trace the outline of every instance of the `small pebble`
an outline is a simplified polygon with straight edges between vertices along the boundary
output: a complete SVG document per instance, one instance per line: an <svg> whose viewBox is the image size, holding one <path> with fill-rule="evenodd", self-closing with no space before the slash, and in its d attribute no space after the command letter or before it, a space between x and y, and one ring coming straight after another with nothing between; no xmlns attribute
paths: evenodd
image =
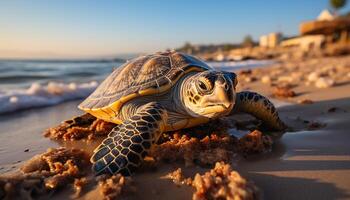
<svg viewBox="0 0 350 200"><path fill-rule="evenodd" d="M274 87L273 94L276 97L288 98L291 97L295 97L296 95L296 93L288 87L276 87L275 89Z"/></svg>
<svg viewBox="0 0 350 200"><path fill-rule="evenodd" d="M287 76L281 76L279 77L278 78L278 82L293 82L294 81L293 77Z"/></svg>
<svg viewBox="0 0 350 200"><path fill-rule="evenodd" d="M311 122L308 124L308 128L309 130L313 130L322 128L326 126L326 124L314 121L312 122Z"/></svg>
<svg viewBox="0 0 350 200"><path fill-rule="evenodd" d="M246 77L244 80L249 83L252 82L256 81L256 78L254 77Z"/></svg>
<svg viewBox="0 0 350 200"><path fill-rule="evenodd" d="M312 100L308 99L301 99L303 100L299 100L298 103L301 104L313 104L314 102Z"/></svg>
<svg viewBox="0 0 350 200"><path fill-rule="evenodd" d="M238 73L241 75L248 75L252 74L252 70L248 69L249 70L243 70Z"/></svg>
<svg viewBox="0 0 350 200"><path fill-rule="evenodd" d="M315 72L311 72L313 73L309 74L308 79L308 81L312 82L317 80L319 77L319 75Z"/></svg>
<svg viewBox="0 0 350 200"><path fill-rule="evenodd" d="M329 113L338 112L336 111L348 112L346 110L336 107L332 107L328 109L327 112Z"/></svg>
<svg viewBox="0 0 350 200"><path fill-rule="evenodd" d="M332 107L328 109L328 112L334 112L338 109L336 107Z"/></svg>
<svg viewBox="0 0 350 200"><path fill-rule="evenodd" d="M12 103L17 103L18 101L18 97L15 96L11 96L9 100L11 104Z"/></svg>
<svg viewBox="0 0 350 200"><path fill-rule="evenodd" d="M264 83L270 83L271 82L271 78L268 76L264 76L261 78L261 82Z"/></svg>
<svg viewBox="0 0 350 200"><path fill-rule="evenodd" d="M316 81L315 86L318 88L328 88L333 86L334 85L334 81L332 79L328 78L327 78L321 77L323 78L320 78Z"/></svg>

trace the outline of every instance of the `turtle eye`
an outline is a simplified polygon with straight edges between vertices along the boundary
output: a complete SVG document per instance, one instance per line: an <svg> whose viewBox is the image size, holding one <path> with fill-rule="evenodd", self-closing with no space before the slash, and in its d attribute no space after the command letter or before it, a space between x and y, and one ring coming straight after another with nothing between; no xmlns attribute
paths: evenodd
<svg viewBox="0 0 350 200"><path fill-rule="evenodd" d="M199 82L199 87L203 90L208 90L206 85L202 82Z"/></svg>
<svg viewBox="0 0 350 200"><path fill-rule="evenodd" d="M206 78L202 77L201 76L198 80L197 84L198 88L201 92L207 92L211 90L212 89L212 85L210 81Z"/></svg>

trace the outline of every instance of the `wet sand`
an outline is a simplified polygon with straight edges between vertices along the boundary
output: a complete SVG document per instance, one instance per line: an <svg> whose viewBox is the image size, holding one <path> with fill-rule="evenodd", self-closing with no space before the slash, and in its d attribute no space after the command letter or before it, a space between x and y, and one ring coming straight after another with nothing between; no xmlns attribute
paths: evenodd
<svg viewBox="0 0 350 200"><path fill-rule="evenodd" d="M336 100L327 100L315 103L311 105L299 105L289 106L281 108L282 117L293 123L299 117L305 120L311 120L325 123L326 127L318 130L308 131L300 131L287 133L279 140L275 144L273 152L257 159L247 160L236 163L237 170L247 177L253 180L264 192L265 199L350 199L350 147L349 143L350 139L349 131L350 107L350 97ZM341 109L332 113L326 111L331 107L336 107Z"/></svg>
<svg viewBox="0 0 350 200"><path fill-rule="evenodd" d="M78 102L69 102L53 107L27 110L20 112L1 115L0 116L0 173L14 170L24 161L37 154L45 152L48 147L58 147L57 143L45 138L42 134L43 130L75 115L82 112L75 108Z"/></svg>
<svg viewBox="0 0 350 200"><path fill-rule="evenodd" d="M300 94L295 97L281 100L291 102L297 102L301 99L313 100L314 104L289 104L278 109L282 119L290 126L294 128L295 132L287 132L280 139L276 141L271 152L234 160L232 167L244 176L253 181L261 188L265 199L350 199L350 137L349 133L350 125L350 84L344 83L329 88L319 89L300 85L293 89ZM77 102L69 102L54 107L30 110L12 114L0 116L0 173L14 171L26 160L37 154L45 152L48 147L57 147L59 144L42 136L42 132L47 128L80 113L76 108ZM193 190L191 187L177 186L169 180L159 178L174 170L181 166L186 177L193 177L196 171L202 173L210 169L196 166L192 167L186 167L180 163L175 164L162 164L154 171L148 171L137 173L133 178L137 191L127 199L191 199ZM243 89L250 89L271 96L270 86L256 82L244 84ZM86 145L82 143L69 142L61 145L87 148L90 152L97 144ZM83 194L82 199L89 199L98 198L100 194L93 189ZM313 130L308 130L305 120L327 125ZM72 194L66 191L57 194L53 197L60 199Z"/></svg>

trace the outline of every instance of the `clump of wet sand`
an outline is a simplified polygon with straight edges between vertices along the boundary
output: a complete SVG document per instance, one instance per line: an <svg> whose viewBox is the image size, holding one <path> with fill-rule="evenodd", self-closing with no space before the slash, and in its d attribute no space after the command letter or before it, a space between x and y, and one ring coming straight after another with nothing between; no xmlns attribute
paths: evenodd
<svg viewBox="0 0 350 200"><path fill-rule="evenodd" d="M261 199L261 194L257 186L252 182L244 178L236 171L232 170L231 166L222 162L217 162L214 168L207 172L202 175L198 173L193 178L185 178L182 172L181 167L163 177L164 178L172 180L175 184L179 185L183 185L192 186L195 190L192 197L193 200L218 199L237 200L250 200Z"/></svg>
<svg viewBox="0 0 350 200"><path fill-rule="evenodd" d="M153 146L149 154L155 161L174 162L184 162L186 166L200 165L201 166L210 166L220 161L230 162L236 153L241 153L245 155L255 153L265 152L266 149L270 149L272 144L272 140L269 135L264 135L259 131L254 131L242 138L238 139L228 134L226 129L229 127L227 120L217 120L217 121L193 128L172 132L164 133L156 145ZM115 125L96 118L88 114L86 114L80 117L80 123L74 123L69 121L63 122L57 126L46 130L44 135L56 140L85 140L89 141L93 140L97 137L106 137L110 131Z"/></svg>
<svg viewBox="0 0 350 200"><path fill-rule="evenodd" d="M288 98L297 96L297 95L291 88L291 87L286 86L280 87L282 86L276 86L278 87L274 87L273 92L274 97L279 98Z"/></svg>
<svg viewBox="0 0 350 200"><path fill-rule="evenodd" d="M132 183L132 179L129 177L125 177L120 174L116 174L111 176L107 175L103 175L99 177L98 178L98 186L100 194L103 196L103 199L110 200L117 199L123 195L126 195L135 191L137 189L133 187Z"/></svg>
<svg viewBox="0 0 350 200"><path fill-rule="evenodd" d="M45 153L35 156L24 164L19 171L0 176L0 199L33 199L41 197L50 198L57 191L66 189L67 190L74 191L73 197L78 197L82 195L84 188L92 185L92 189L97 190L103 199L114 199L132 192L134 189L132 185L132 181L130 177L125 177L119 174L112 175L104 175L97 177L93 177L91 170L91 166L88 155L84 151L77 149L70 149L62 147L56 149L52 148L48 149Z"/></svg>
<svg viewBox="0 0 350 200"><path fill-rule="evenodd" d="M239 139L224 133L219 134L215 133L199 138L193 135L186 133L181 134L177 132L168 137L168 140L156 145L149 154L157 159L155 160L160 160L168 162L184 161L186 166L190 166L196 164L202 166L209 166L213 165L217 162L223 161L226 162L231 162L235 155L240 154L245 156L253 154L266 152L272 149L273 139L268 135L264 135L261 131L255 130Z"/></svg>
<svg viewBox="0 0 350 200"><path fill-rule="evenodd" d="M162 177L160 178L172 180L174 184L179 185L177 186L186 185L191 185L193 181L192 178L187 178L183 175L182 170L181 168L176 169L176 170L169 173Z"/></svg>
<svg viewBox="0 0 350 200"><path fill-rule="evenodd" d="M106 137L111 130L117 125L100 119L98 119L90 114L86 113L86 114L77 117L72 120L67 120L55 127L52 127L44 131L44 136L51 139L68 141L67 140L73 141L76 140L92 140L98 137Z"/></svg>
<svg viewBox="0 0 350 200"><path fill-rule="evenodd" d="M40 155L34 157L25 163L19 171L13 174L0 176L0 190L1 198L8 199L17 198L28 199L42 197L48 198L56 192L65 189L76 191L74 197L80 197L87 185L93 186L101 198L106 199L114 199L126 196L136 191L131 178L123 176L119 174L111 175L103 175L96 178L91 177L90 164L86 153L81 150L61 147L56 149L48 149L48 151ZM217 162L214 169L202 175L197 174L194 179L186 178L182 175L181 169L172 173L168 178L172 179L179 184L183 184L190 185L197 190L193 195L193 199L216 199L224 197L239 199L255 199L257 190L250 182L248 182L237 173L232 171L229 165L222 162Z"/></svg>
<svg viewBox="0 0 350 200"><path fill-rule="evenodd" d="M204 165L209 165L214 163L218 161L230 161L233 156L235 144L235 140L228 135L224 134L220 135L218 134L214 134L208 135L201 139L197 137L190 136L189 134L181 134L177 132L168 136L167 140L157 145L151 150L150 155L157 160L168 162L184 161L186 166L190 166L195 164Z"/></svg>
<svg viewBox="0 0 350 200"><path fill-rule="evenodd" d="M238 140L238 148L239 152L245 155L260 153L267 152L265 151L269 151L272 149L273 141L272 137L268 135L264 135L261 131L257 130L254 130L248 134Z"/></svg>
<svg viewBox="0 0 350 200"><path fill-rule="evenodd" d="M35 156L24 164L19 171L6 175L0 175L0 198L10 199L14 198L29 199L34 198L38 196L51 194L55 191L73 183L82 177L87 174L87 166L89 166L89 159L84 151L76 149L68 149L61 147L63 148L49 149L43 154Z"/></svg>
<svg viewBox="0 0 350 200"><path fill-rule="evenodd" d="M197 190L193 195L194 200L216 199L239 200L247 200L260 199L259 189L251 182L242 177L239 173L231 169L230 165L220 162L215 164L214 168L202 175L196 174L192 183L192 186Z"/></svg>

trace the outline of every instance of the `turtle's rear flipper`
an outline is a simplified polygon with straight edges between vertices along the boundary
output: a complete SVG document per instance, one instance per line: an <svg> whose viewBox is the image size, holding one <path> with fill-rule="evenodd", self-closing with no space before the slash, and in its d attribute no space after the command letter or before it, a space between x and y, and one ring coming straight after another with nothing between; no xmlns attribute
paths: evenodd
<svg viewBox="0 0 350 200"><path fill-rule="evenodd" d="M236 102L233 110L232 113L240 112L244 112L250 114L259 119L263 121L264 125L274 130L281 131L286 129L287 127L282 121L279 117L278 113L274 105L265 97L255 92L244 91L242 92L237 93Z"/></svg>
<svg viewBox="0 0 350 200"><path fill-rule="evenodd" d="M120 173L124 175L131 175L139 166L143 160L151 146L153 144L157 141L164 128L164 121L166 121L166 112L159 104L152 102L140 107L136 113L132 117L116 127L110 132L108 136L96 150L90 160L93 164L92 168L97 174L108 173L112 174L116 173Z"/></svg>
<svg viewBox="0 0 350 200"><path fill-rule="evenodd" d="M71 119L64 121L64 123L69 124L69 127L78 126L84 126L92 124L96 119L97 118L92 115L88 113L85 113L85 114L78 116L75 117Z"/></svg>

